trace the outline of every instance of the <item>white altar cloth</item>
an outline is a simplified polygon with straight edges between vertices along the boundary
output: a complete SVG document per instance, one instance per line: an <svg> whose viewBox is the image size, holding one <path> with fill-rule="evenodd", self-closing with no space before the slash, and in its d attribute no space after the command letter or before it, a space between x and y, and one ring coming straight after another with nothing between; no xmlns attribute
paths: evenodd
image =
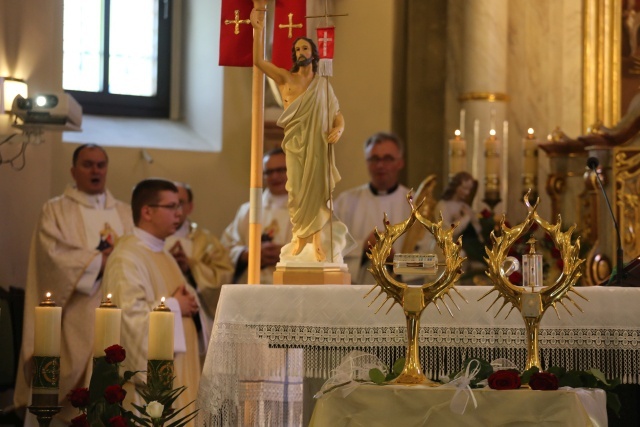
<svg viewBox="0 0 640 427"><path fill-rule="evenodd" d="M406 340L405 318L400 307L395 307L385 316L390 301L376 314L383 298L368 306L377 290L364 301L363 296L372 288L368 285L350 286L336 285L286 286L225 285L222 290L200 387L198 402L200 421L212 425L258 425L268 417L290 419L295 426L302 408L302 378L327 378L346 354L356 349L377 355L387 365L404 356ZM600 368L608 377L618 377L625 383L638 383L640 374L640 288L591 287L576 289L590 301L573 295L572 299L584 310L582 314L571 302L565 301L573 316L558 304L560 320L552 309L546 313L541 323L540 344L542 363L574 369ZM513 312L505 319L509 306L494 318L501 300L487 312L497 293L477 301L490 287L456 287L469 304L452 291L452 296L460 311L447 299L454 317L450 316L443 305L439 304L442 314L432 305L426 308L421 319L420 355L427 377L436 378L457 370L465 358L471 356L492 360L501 356L512 360L522 369L526 360L524 325L519 313ZM247 413L246 401L255 403Z"/></svg>

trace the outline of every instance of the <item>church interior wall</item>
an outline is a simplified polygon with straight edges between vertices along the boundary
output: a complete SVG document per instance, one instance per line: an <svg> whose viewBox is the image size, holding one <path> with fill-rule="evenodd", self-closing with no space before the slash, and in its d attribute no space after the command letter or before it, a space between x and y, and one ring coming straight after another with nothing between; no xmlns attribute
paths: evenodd
<svg viewBox="0 0 640 427"><path fill-rule="evenodd" d="M335 14L349 13L347 17L335 18L337 42L332 83L346 120L345 134L336 147L337 164L342 176L335 193L367 181L362 145L368 135L380 130L394 130L406 138L411 155L404 183L415 187L429 169L420 164L427 159L436 159L434 169L441 168L441 179L446 170L447 141L459 125L460 103L457 98L462 91L464 0L452 0L431 12L446 18L447 26L421 28L418 17L428 15L420 4L372 0L364 9L358 0L335 2ZM206 45L217 51L217 44L186 31L182 64L184 112L188 112L188 99L197 95L215 97L223 107L220 151L203 153L180 150L146 149L154 161L151 165L142 159L140 148L108 147L111 163L108 185L117 198L128 200L131 188L140 179L152 175L190 182L194 189L197 207L193 218L218 235L230 221L238 206L248 199L249 165L251 69L227 67L211 71L200 65L200 54ZM543 139L558 125L570 136L579 135L581 128L582 0L513 0L508 2L507 112L509 122L510 172L509 208L516 214L521 206L521 140L528 127L533 127L539 139ZM0 169L0 195L6 208L0 210L0 244L6 256L0 261L0 282L3 286L24 284L29 240L43 202L60 193L69 182L70 155L76 145L63 143L60 134L48 132L44 144L27 146L27 166L19 173L4 164ZM27 79L32 92L60 88L62 64L62 0L24 0L20 2L0 0L0 74ZM210 86L198 86L199 77L209 72L221 72L223 84L222 92L217 93ZM404 45L406 35L401 28L408 22L426 39ZM439 74L428 73L419 64L435 56L439 61L444 71ZM184 14L198 14L197 7L205 5L208 11L218 11L219 1L212 6L203 0L194 0ZM539 193L543 194L548 161L540 152ZM0 117L0 134L11 133L7 115ZM439 78L442 89L439 96L434 84ZM436 40L438 31L445 35ZM545 215L545 201L540 214Z"/></svg>
<svg viewBox="0 0 640 427"><path fill-rule="evenodd" d="M140 179L153 176L186 181L193 185L196 201L195 220L219 235L232 218L240 204L248 200L250 136L250 99L251 69L223 68L223 91L209 96L222 97L222 149L216 153L202 153L178 150L147 149L154 162L150 164L143 161L140 148L106 147L110 157L110 169L107 186L120 200L129 200L131 188ZM343 179L336 192L367 182L363 149L364 139L375 131L391 129L395 4L386 0L372 0L364 9L358 0L349 0L336 3L336 13L350 13L343 21L336 22L338 39L332 82L346 120L345 134L336 147L337 163ZM23 286L26 276L26 263L30 239L43 203L62 192L71 179L69 171L72 151L78 145L63 143L60 133L46 132L44 144L27 146L25 169L17 173L5 164L0 167L0 195L3 207L0 211L0 246L4 255L0 261L0 286ZM31 93L61 89L62 73L62 0L25 0L18 2L0 0L0 56L0 74L21 78L28 82ZM7 114L0 117L0 134L12 133ZM197 75L185 69L182 77L197 82ZM204 44L215 46L218 41L200 40ZM203 0L190 3L192 7L209 2ZM372 21L378 25L375 31L370 30ZM357 42L366 35L366 43ZM219 10L219 0L212 9ZM194 67L199 58L192 58ZM197 92L197 83L190 90Z"/></svg>

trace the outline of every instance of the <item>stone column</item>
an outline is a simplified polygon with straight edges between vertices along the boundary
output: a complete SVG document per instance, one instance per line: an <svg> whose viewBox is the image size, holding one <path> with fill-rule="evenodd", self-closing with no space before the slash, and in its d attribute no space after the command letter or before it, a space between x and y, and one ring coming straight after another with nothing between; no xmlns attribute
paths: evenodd
<svg viewBox="0 0 640 427"><path fill-rule="evenodd" d="M496 212L504 212L506 194L508 179L508 171L503 170L508 153L504 149L504 141L508 139L508 132L506 103L508 99L506 92L507 86L507 47L508 25L508 0L465 0L456 4L464 10L462 54L462 92L458 95L465 112L465 138L468 143L467 159L468 169L479 182L478 191L473 203L474 210L480 210L485 206L482 201L485 197L485 165L484 142L489 136L493 124L499 143L500 171L488 171L500 175L500 196L503 201L495 207Z"/></svg>

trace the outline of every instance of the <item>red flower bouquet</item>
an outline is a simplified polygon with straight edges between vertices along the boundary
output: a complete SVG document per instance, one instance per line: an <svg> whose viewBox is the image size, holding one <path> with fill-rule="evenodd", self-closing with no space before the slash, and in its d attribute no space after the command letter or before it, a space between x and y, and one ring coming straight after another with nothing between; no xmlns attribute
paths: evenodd
<svg viewBox="0 0 640 427"><path fill-rule="evenodd" d="M529 380L529 386L534 390L557 390L559 386L558 378L552 373L548 372L537 372L532 374Z"/></svg>
<svg viewBox="0 0 640 427"><path fill-rule="evenodd" d="M488 383L490 388L497 390L507 390L516 389L520 387L521 383L520 375L518 371L510 369L506 370L499 370L492 373L488 378Z"/></svg>

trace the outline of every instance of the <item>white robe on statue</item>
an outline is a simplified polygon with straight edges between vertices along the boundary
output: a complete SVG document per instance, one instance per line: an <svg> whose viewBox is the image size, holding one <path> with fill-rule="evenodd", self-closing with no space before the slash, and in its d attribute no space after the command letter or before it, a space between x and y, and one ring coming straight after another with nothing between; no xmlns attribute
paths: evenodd
<svg viewBox="0 0 640 427"><path fill-rule="evenodd" d="M177 263L171 254L164 249L164 241L154 237L137 227L133 234L121 240L109 258L104 277L105 292L112 293L114 302L122 311L121 345L126 349L127 356L122 366L125 370L147 370L148 328L150 311L159 305L163 296L168 300L164 303L175 313L174 348L180 350L174 354L174 365L175 373L174 388L186 385L186 390L176 402L175 408L182 408L188 403L196 399L201 371L198 350L198 338L194 322L191 317L181 317L176 299L170 297L185 280ZM125 404L132 402L142 405L143 401L129 383ZM146 374L137 374L135 381L146 381ZM187 289L195 295L195 290L187 283ZM190 404L189 413L195 408ZM135 411L133 407L128 408Z"/></svg>
<svg viewBox="0 0 640 427"><path fill-rule="evenodd" d="M269 190L265 189L262 195L262 234L270 236L274 244L283 245L292 239L292 226L286 206L288 197L286 194L278 196L271 194ZM229 224L222 235L221 242L228 250L233 265L237 266L241 254L248 249L249 231L249 212L250 206L248 202L240 206L232 223ZM261 269L260 276L260 284L272 284L275 266L270 266ZM234 283L248 283L247 271L246 267L237 271L238 276Z"/></svg>
<svg viewBox="0 0 640 427"><path fill-rule="evenodd" d="M297 256L291 254L298 238L307 238L318 232L322 231L322 246L328 262L343 263L342 255L350 251L353 243L343 223L336 218L331 218L328 202L335 186L341 179L336 167L333 151L329 151L328 134L339 111L338 101L327 78L322 78L316 75L305 92L291 103L278 120L277 124L285 129L282 147L286 155L288 203L290 218L293 226L292 231L294 237L292 243L284 246L281 253L281 261L315 261L312 245L307 245L304 251ZM334 260L330 260L330 254L335 254Z"/></svg>
<svg viewBox="0 0 640 427"><path fill-rule="evenodd" d="M367 239L376 226L380 232L384 232L384 213L386 213L391 224L395 224L407 220L412 210L406 199L409 189L400 184L392 193L375 195L371 190L369 184L367 184L345 191L337 197L334 205L336 216L347 225L349 232L357 242L357 248L344 258L352 277L352 284L371 284L375 283L373 276L367 270L370 263L363 250ZM427 232L425 236L420 242L416 251L420 252L433 253L435 247L431 234ZM401 252L405 234L394 243L394 249L396 253Z"/></svg>
<svg viewBox="0 0 640 427"><path fill-rule="evenodd" d="M16 407L26 407L31 401L31 362L34 345L34 309L44 298L46 292L51 292L57 305L62 307L61 356L60 363L60 404L64 407L56 418L67 424L79 412L65 399L68 392L75 388L88 386L92 367L95 308L99 306L102 297L101 280L98 276L102 259L100 251L96 249L102 237L115 243L115 239L134 230L130 206L117 200L107 191L101 195L89 195L68 186L63 195L50 200L44 204L39 221L32 238L25 291L25 303L22 344L14 400ZM36 418L27 412L26 425L37 425ZM110 236L105 236L105 221L112 231Z"/></svg>

